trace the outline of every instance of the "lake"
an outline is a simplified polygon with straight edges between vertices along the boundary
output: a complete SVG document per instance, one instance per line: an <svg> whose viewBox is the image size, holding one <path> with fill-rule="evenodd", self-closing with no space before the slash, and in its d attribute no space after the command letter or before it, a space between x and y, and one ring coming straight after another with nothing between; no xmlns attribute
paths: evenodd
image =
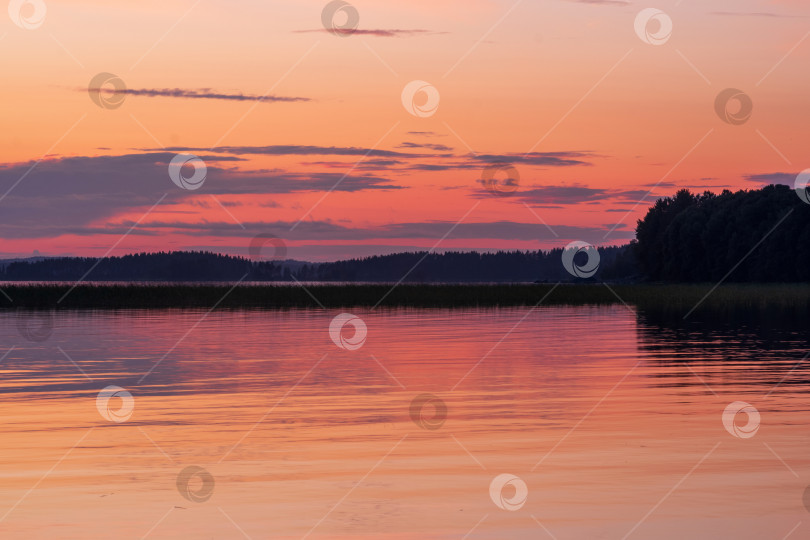
<svg viewBox="0 0 810 540"><path fill-rule="evenodd" d="M810 452L810 362L805 362L810 328L805 322L742 314L733 321L689 319L620 306L410 310L341 310L240 310L68 311L49 314L0 312L0 441L0 536L35 538L546 538L555 539L810 538Z"/></svg>

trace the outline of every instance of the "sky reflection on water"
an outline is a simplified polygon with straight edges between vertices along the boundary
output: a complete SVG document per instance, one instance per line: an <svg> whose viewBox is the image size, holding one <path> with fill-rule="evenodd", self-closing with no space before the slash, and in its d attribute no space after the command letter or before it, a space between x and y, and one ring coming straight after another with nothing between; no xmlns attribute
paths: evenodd
<svg viewBox="0 0 810 540"><path fill-rule="evenodd" d="M367 340L355 351L341 349L329 338L329 323L339 313L307 310L211 312L178 310L56 313L48 339L32 342L21 337L15 313L0 313L5 358L0 362L4 489L0 493L0 530L6 536L101 538L113 530L122 537L310 537L471 538L669 538L782 538L794 528L795 539L810 535L802 496L810 480L807 445L808 335L800 322L769 320L687 322L658 313L638 313L620 306L450 310L356 310L368 329ZM120 423L104 418L97 407L97 394L112 384L133 395L132 416ZM737 400L751 405L762 417L752 437L736 436L723 426L723 410ZM208 493L206 501L188 500L175 484L186 466L200 467L211 476L197 475L189 493ZM490 496L491 481L503 473L519 478L502 489L500 502ZM522 481L528 494L516 510L501 509L515 496ZM746 414L731 426L746 425Z"/></svg>

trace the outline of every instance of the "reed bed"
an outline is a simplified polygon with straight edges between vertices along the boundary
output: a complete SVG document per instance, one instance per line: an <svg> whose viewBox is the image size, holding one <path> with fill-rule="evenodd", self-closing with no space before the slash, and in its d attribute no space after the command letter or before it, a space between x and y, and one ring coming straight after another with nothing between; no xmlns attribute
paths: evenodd
<svg viewBox="0 0 810 540"><path fill-rule="evenodd" d="M154 309L173 308L230 309L255 308L320 308L319 303L327 308L362 307L407 307L432 308L561 305L603 305L626 304L630 307L662 309L687 312L698 306L695 311L710 310L728 311L758 309L789 309L804 317L810 313L810 284L729 284L716 287L712 284L592 284L408 284L399 285L383 284L240 285L216 284L81 284L74 287L62 284L44 285L3 284L0 288L6 295L0 294L0 309Z"/></svg>

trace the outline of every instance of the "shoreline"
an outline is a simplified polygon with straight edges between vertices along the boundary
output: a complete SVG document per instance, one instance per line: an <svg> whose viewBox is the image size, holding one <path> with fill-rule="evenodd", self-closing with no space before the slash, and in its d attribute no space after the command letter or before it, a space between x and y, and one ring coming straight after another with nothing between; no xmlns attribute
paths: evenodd
<svg viewBox="0 0 810 540"><path fill-rule="evenodd" d="M326 308L363 307L396 308L401 307L428 308L501 307L567 305L604 305L625 304L641 308L696 309L790 309L805 314L810 313L810 284L628 284L598 283L576 284L402 284L398 286L387 284L335 284L290 285L170 284L82 284L75 286L63 284L42 284L14 285L7 282L0 289L0 310L33 309L153 309L180 308L229 309L263 308L270 309L293 308Z"/></svg>

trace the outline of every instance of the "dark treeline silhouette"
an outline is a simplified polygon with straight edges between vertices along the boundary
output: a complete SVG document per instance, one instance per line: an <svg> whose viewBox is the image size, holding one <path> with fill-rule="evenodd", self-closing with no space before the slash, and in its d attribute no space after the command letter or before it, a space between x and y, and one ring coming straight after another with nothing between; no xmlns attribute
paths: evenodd
<svg viewBox="0 0 810 540"><path fill-rule="evenodd" d="M718 282L733 270L726 280L737 282L810 282L810 205L806 204L788 186L772 185L759 190L733 192L726 190L719 195L708 192L698 195L682 189L675 196L659 199L637 225L637 239L633 251L642 274L649 280L679 282Z"/></svg>
<svg viewBox="0 0 810 540"><path fill-rule="evenodd" d="M637 224L637 240L625 246L599 248L600 267L590 281L615 281L718 282L724 279L735 282L810 282L810 208L789 187L772 185L759 190L695 194L683 189L671 197L659 199ZM0 281L150 281L181 282L224 281L294 281L444 283L496 283L589 281L575 278L562 265L563 247L548 251L450 252L440 253L410 252L325 263L307 263L289 260L256 262L248 259L206 252L165 252L104 258L58 258L0 262ZM588 262L586 253L577 253L575 265L584 268Z"/></svg>
<svg viewBox="0 0 810 540"><path fill-rule="evenodd" d="M243 258L205 252L177 252L127 255L102 259L77 257L11 262L0 266L0 280L13 281L158 281L175 282L210 281L293 281L362 282L442 282L449 283L492 282L575 281L565 270L561 262L562 248L549 251L504 251L495 253L455 252L432 254L425 252L411 252L318 264L293 261L273 262L256 262ZM636 270L628 265L628 250L625 246L600 249L601 269L592 279L621 277Z"/></svg>
<svg viewBox="0 0 810 540"><path fill-rule="evenodd" d="M282 265L269 262L258 264L243 258L205 252L159 252L161 253L137 254L100 259L86 257L52 258L34 261L15 261L0 268L0 279L11 281L76 281L82 278L87 281L237 281L247 274L249 279L260 281L290 279L289 268Z"/></svg>
<svg viewBox="0 0 810 540"><path fill-rule="evenodd" d="M428 253L424 252L405 253L356 259L320 264L314 270L313 280L326 281L398 281L404 277L406 282L495 282L570 281L574 279L564 268L561 261L563 249L557 248L549 251L501 251L493 253L465 252ZM599 253L601 262L600 271L593 277L598 280L604 273L616 278L624 270L616 269L615 264L621 254L627 251L627 246L600 248Z"/></svg>

